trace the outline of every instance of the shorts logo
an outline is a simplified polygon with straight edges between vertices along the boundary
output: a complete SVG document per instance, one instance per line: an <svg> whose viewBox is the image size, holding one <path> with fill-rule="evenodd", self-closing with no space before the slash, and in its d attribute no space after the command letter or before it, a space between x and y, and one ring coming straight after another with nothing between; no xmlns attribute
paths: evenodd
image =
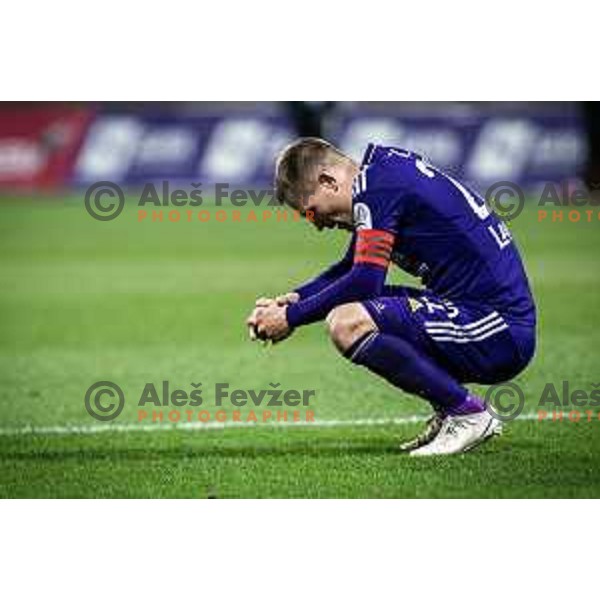
<svg viewBox="0 0 600 600"><path fill-rule="evenodd" d="M409 297L408 299L408 303L410 308L413 313L424 307L424 304L415 298Z"/></svg>
<svg viewBox="0 0 600 600"><path fill-rule="evenodd" d="M376 310L380 313L382 313L385 309L386 307L384 303L382 302L377 301L373 301L373 305Z"/></svg>
<svg viewBox="0 0 600 600"><path fill-rule="evenodd" d="M366 204L362 203L357 203L354 205L353 216L354 224L357 230L364 229L372 229L372 221L371 212L369 208Z"/></svg>

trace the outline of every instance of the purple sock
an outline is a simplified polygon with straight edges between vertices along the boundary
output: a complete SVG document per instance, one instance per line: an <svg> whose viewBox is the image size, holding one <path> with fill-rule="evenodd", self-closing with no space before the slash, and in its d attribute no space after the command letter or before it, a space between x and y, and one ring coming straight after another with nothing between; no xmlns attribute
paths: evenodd
<svg viewBox="0 0 600 600"><path fill-rule="evenodd" d="M370 332L355 342L344 354L352 362L364 366L385 379L393 385L409 393L417 395L429 401L435 409L449 415L468 414L485 410L483 402L475 396L469 394L467 390L430 358L419 352L411 345L400 337L374 332Z"/></svg>

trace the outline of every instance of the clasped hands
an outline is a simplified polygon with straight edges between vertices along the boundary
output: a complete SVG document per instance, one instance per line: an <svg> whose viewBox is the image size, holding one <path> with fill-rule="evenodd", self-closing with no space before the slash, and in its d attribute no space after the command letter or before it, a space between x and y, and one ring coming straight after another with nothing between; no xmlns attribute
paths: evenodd
<svg viewBox="0 0 600 600"><path fill-rule="evenodd" d="M262 297L256 300L254 309L246 320L250 338L253 342L258 339L275 343L282 341L291 335L292 331L288 323L286 315L286 309L289 304L293 304L299 300L299 295L293 291L275 298Z"/></svg>

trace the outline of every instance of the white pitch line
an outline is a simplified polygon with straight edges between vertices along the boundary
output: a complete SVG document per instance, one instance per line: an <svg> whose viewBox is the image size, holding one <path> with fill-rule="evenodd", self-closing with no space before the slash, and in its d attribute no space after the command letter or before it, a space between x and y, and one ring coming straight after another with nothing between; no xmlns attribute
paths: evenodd
<svg viewBox="0 0 600 600"><path fill-rule="evenodd" d="M193 430L220 430L238 428L277 428L298 427L321 428L370 427L413 424L426 421L430 415L421 414L394 418L370 418L343 420L318 420L311 422L268 422L264 423L246 422L217 422L149 423L125 423L84 425L26 426L14 428L0 428L0 436L37 435L92 435L105 433L182 431ZM528 421L538 419L537 413L529 413L518 416L517 420L524 420Z"/></svg>

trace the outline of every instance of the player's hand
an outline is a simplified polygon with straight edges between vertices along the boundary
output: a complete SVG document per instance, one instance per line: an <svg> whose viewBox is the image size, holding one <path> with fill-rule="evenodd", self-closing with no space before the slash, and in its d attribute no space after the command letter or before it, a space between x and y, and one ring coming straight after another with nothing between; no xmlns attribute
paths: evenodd
<svg viewBox="0 0 600 600"><path fill-rule="evenodd" d="M279 306L284 306L298 302L300 298L299 294L295 292L288 292L288 293L276 296L275 298L262 297L258 298L255 302L255 307L266 307L275 304Z"/></svg>
<svg viewBox="0 0 600 600"><path fill-rule="evenodd" d="M263 308L270 305L266 303L260 304L259 303L260 298L257 302L256 307L250 314L246 320L246 324L248 329L248 333L251 341L256 341L258 338L257 332L258 316L258 311ZM275 306L274 300L271 299L271 304Z"/></svg>
<svg viewBox="0 0 600 600"><path fill-rule="evenodd" d="M248 333L251 341L260 340L264 342L271 341L274 343L281 341L291 334L291 330L290 330L284 334L283 333L272 338L269 335L265 329L259 329L259 321L264 309L269 308L281 309L272 298L270 302L262 304L254 309L246 320L246 324L248 328Z"/></svg>
<svg viewBox="0 0 600 600"><path fill-rule="evenodd" d="M277 296L275 299L276 304L280 306L286 306L290 304L294 304L300 300L300 295L296 292L289 292L282 295Z"/></svg>
<svg viewBox="0 0 600 600"><path fill-rule="evenodd" d="M255 307L266 307L272 305L277 304L276 299L272 298L264 297L259 297L255 302Z"/></svg>
<svg viewBox="0 0 600 600"><path fill-rule="evenodd" d="M268 306L256 308L247 322L252 328L254 332L259 338L269 340L275 343L282 341L288 337L292 332L287 321L286 312L286 307L273 304Z"/></svg>

